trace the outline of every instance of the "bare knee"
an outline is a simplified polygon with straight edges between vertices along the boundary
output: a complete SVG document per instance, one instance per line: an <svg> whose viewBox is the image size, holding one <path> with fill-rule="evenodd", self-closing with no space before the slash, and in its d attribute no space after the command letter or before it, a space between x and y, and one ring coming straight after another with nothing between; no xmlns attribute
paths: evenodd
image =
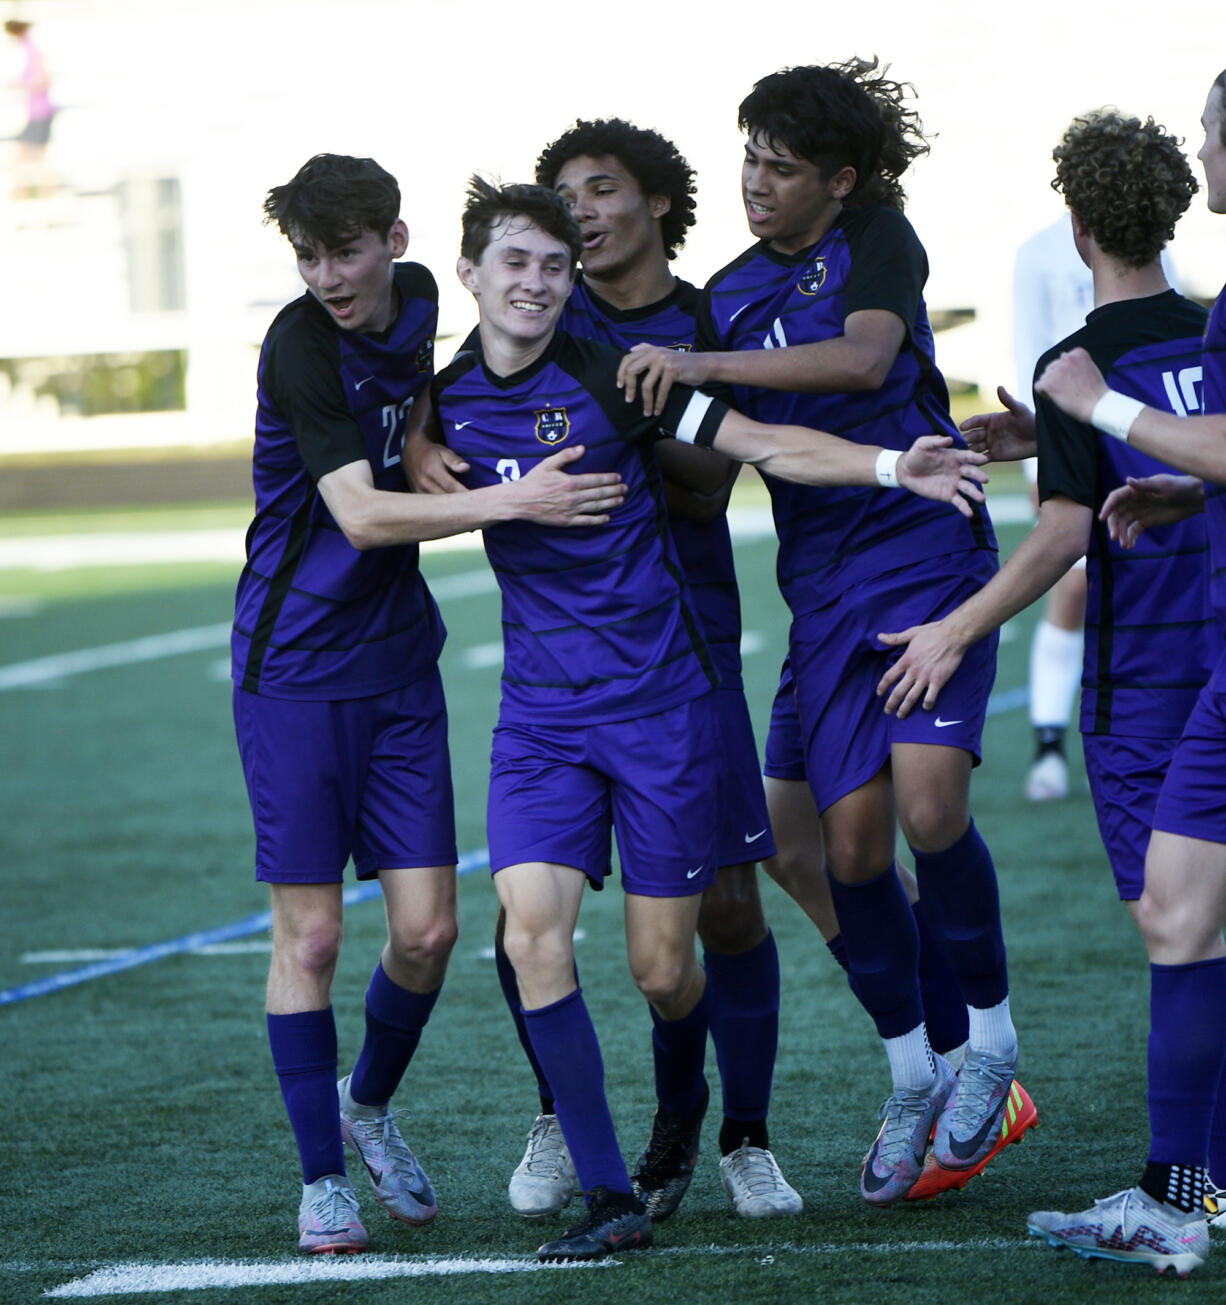
<svg viewBox="0 0 1226 1305"><path fill-rule="evenodd" d="M961 838L969 826L970 816L965 802L955 796L952 800L939 792L932 792L909 801L905 810L900 808L899 823L908 844L918 852L933 854L945 851Z"/></svg>
<svg viewBox="0 0 1226 1305"><path fill-rule="evenodd" d="M399 966L414 970L431 971L444 970L458 937L458 926L455 914L447 911L422 926L394 926L389 933L388 947L394 962Z"/></svg>
<svg viewBox="0 0 1226 1305"><path fill-rule="evenodd" d="M704 892L699 912L697 930L703 944L708 949L719 954L734 955L750 950L762 942L767 932L754 866L750 864L720 868L716 881Z"/></svg>

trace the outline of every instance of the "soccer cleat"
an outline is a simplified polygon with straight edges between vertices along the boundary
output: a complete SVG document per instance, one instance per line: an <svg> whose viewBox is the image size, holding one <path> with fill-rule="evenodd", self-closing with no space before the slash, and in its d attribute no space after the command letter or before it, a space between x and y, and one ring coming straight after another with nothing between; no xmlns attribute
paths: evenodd
<svg viewBox="0 0 1226 1305"><path fill-rule="evenodd" d="M598 1186L593 1190L586 1217L559 1238L538 1248L538 1258L543 1261L589 1261L623 1251L650 1247L653 1239L653 1225L642 1201L630 1194L610 1192L607 1188Z"/></svg>
<svg viewBox="0 0 1226 1305"><path fill-rule="evenodd" d="M530 1131L524 1156L512 1174L508 1187L508 1194L512 1209L525 1218L541 1218L557 1214L570 1202L577 1188L576 1176L567 1145L556 1114L537 1115Z"/></svg>
<svg viewBox="0 0 1226 1305"><path fill-rule="evenodd" d="M999 1136L994 1146L981 1160L968 1169L954 1170L946 1169L938 1163L932 1151L926 1158L920 1176L905 1198L910 1201L931 1199L945 1191L961 1189L987 1166L1008 1144L1019 1141L1028 1129L1038 1124L1037 1110L1030 1096L1020 1084L1014 1081L1010 1089Z"/></svg>
<svg viewBox="0 0 1226 1305"><path fill-rule="evenodd" d="M326 1175L304 1187L298 1218L301 1251L312 1254L352 1254L365 1250L369 1238L359 1218L359 1206L351 1184L345 1174Z"/></svg>
<svg viewBox="0 0 1226 1305"><path fill-rule="evenodd" d="M941 1055L933 1055L938 1080L929 1092L897 1091L886 1100L881 1109L882 1125L862 1164L861 1193L864 1199L874 1205L887 1206L905 1197L920 1176L933 1126L954 1089L956 1073Z"/></svg>
<svg viewBox="0 0 1226 1305"><path fill-rule="evenodd" d="M1017 1050L1006 1058L992 1059L987 1053L968 1047L952 1092L937 1122L932 1148L933 1157L944 1169L971 1170L996 1147L1001 1133L1017 1063Z"/></svg>
<svg viewBox="0 0 1226 1305"><path fill-rule="evenodd" d="M1204 1200L1207 1221L1210 1228L1215 1228L1221 1231L1226 1231L1226 1189L1219 1188L1214 1185L1211 1179L1207 1179L1207 1184Z"/></svg>
<svg viewBox="0 0 1226 1305"><path fill-rule="evenodd" d="M721 1159L719 1169L722 1184L738 1215L748 1218L765 1218L800 1214L803 1210L803 1199L785 1180L772 1153L768 1150L750 1146L746 1139L741 1146Z"/></svg>
<svg viewBox="0 0 1226 1305"><path fill-rule="evenodd" d="M1208 1229L1203 1213L1185 1213L1155 1200L1139 1188L1131 1188L1094 1202L1093 1208L1069 1214L1045 1211L1030 1213L1026 1224L1031 1235L1045 1239L1053 1247L1066 1247L1082 1257L1152 1264L1160 1274L1172 1267L1181 1278L1204 1263L1211 1247Z"/></svg>
<svg viewBox="0 0 1226 1305"><path fill-rule="evenodd" d="M1026 799L1031 802L1043 802L1066 798L1069 792L1068 763L1059 752L1049 751L1037 759L1030 767L1025 783L1024 792Z"/></svg>
<svg viewBox="0 0 1226 1305"><path fill-rule="evenodd" d="M342 1135L345 1143L358 1153L370 1176L376 1199L392 1217L415 1226L427 1224L437 1216L436 1197L428 1178L400 1133L396 1120L398 1116L387 1111L385 1107L369 1107L353 1101L349 1093L349 1076L338 1083Z"/></svg>
<svg viewBox="0 0 1226 1305"><path fill-rule="evenodd" d="M708 1089L699 1108L689 1117L667 1115L657 1107L648 1146L639 1158L631 1180L634 1193L643 1203L654 1222L663 1221L676 1210L690 1184L698 1157L701 1129L709 1101Z"/></svg>

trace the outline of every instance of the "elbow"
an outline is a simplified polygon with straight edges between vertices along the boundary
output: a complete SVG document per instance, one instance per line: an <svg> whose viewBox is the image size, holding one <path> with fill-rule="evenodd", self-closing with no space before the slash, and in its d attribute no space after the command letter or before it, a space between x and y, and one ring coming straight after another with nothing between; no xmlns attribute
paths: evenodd
<svg viewBox="0 0 1226 1305"><path fill-rule="evenodd" d="M894 357L883 358L875 354L866 354L857 361L848 378L847 389L868 392L879 390L885 384L893 365Z"/></svg>
<svg viewBox="0 0 1226 1305"><path fill-rule="evenodd" d="M347 512L336 517L337 524L349 544L357 551L365 551L379 546L381 541L377 538L373 523L361 512Z"/></svg>

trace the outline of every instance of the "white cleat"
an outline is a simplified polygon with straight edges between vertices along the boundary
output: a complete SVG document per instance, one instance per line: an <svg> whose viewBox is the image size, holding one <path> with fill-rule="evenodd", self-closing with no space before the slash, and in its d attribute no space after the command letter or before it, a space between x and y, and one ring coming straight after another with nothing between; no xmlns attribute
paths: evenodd
<svg viewBox="0 0 1226 1305"><path fill-rule="evenodd" d="M523 1217L529 1219L549 1217L558 1213L570 1202L578 1187L575 1171L557 1115L538 1115L530 1131L524 1156L512 1174L508 1187L508 1195L512 1208Z"/></svg>
<svg viewBox="0 0 1226 1305"><path fill-rule="evenodd" d="M738 1215L748 1218L766 1218L796 1215L803 1211L803 1201L799 1194L787 1183L771 1151L751 1146L745 1141L740 1147L722 1158L719 1165L721 1182Z"/></svg>

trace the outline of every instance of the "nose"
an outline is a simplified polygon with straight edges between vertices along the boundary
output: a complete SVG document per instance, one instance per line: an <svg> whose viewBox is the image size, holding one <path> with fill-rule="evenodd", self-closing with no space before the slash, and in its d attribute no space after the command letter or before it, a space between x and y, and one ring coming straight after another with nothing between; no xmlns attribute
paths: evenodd
<svg viewBox="0 0 1226 1305"><path fill-rule="evenodd" d="M572 214L576 220L581 222L595 216L595 207L590 196L581 193L576 198L572 208Z"/></svg>
<svg viewBox="0 0 1226 1305"><path fill-rule="evenodd" d="M318 260L316 268L317 283L321 289L333 288L339 282L338 270L339 266L332 258L323 257Z"/></svg>
<svg viewBox="0 0 1226 1305"><path fill-rule="evenodd" d="M745 189L752 193L762 193L765 189L766 171L760 164L753 164L745 163L743 180Z"/></svg>

